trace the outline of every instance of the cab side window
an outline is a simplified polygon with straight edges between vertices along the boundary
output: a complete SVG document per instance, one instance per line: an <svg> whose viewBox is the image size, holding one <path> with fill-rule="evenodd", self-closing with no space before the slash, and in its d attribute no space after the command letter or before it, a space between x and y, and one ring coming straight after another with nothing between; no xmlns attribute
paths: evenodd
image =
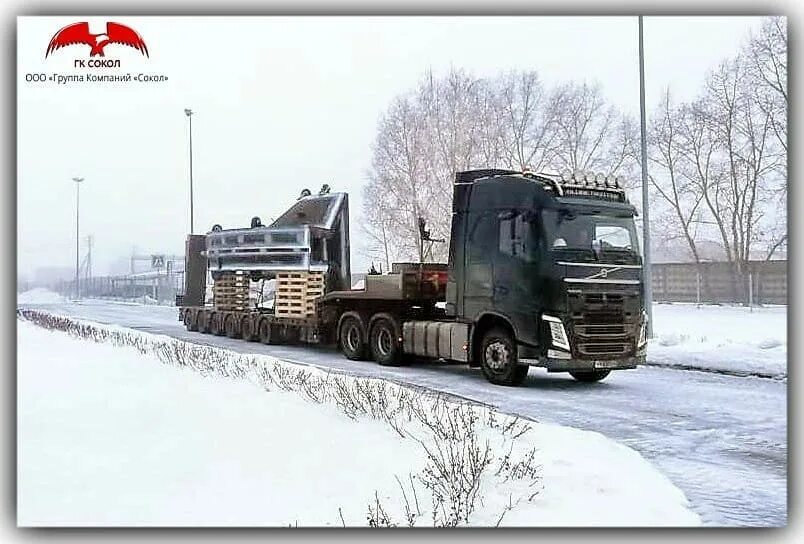
<svg viewBox="0 0 804 544"><path fill-rule="evenodd" d="M499 213L499 249L500 253L528 262L535 261L537 254L537 246L538 240L536 236L536 229L532 228L532 224L523 213L517 213L517 211Z"/></svg>
<svg viewBox="0 0 804 544"><path fill-rule="evenodd" d="M490 262L497 242L496 219L496 214L486 212L479 214L472 214L469 223L469 232L467 254L468 263L486 263Z"/></svg>

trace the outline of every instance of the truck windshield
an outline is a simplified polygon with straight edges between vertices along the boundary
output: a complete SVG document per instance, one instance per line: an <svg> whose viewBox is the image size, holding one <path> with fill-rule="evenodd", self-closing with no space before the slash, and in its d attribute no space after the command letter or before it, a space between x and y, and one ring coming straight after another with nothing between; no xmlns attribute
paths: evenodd
<svg viewBox="0 0 804 544"><path fill-rule="evenodd" d="M543 216L545 232L549 248L553 250L569 249L584 250L592 250L598 243L601 251L612 250L639 252L633 218L599 213L580 213L564 210L544 210Z"/></svg>

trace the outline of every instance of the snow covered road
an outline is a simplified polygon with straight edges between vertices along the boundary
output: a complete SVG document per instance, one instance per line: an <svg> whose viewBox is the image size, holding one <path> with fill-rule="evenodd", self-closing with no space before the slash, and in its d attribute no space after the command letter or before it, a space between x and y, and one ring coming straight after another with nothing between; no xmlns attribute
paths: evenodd
<svg viewBox="0 0 804 544"><path fill-rule="evenodd" d="M30 308L167 335L199 343L223 346L242 352L269 354L286 360L361 375L375 376L442 391L499 407L503 411L537 419L600 432L638 450L668 476L685 493L705 524L720 526L780 526L787 523L787 381L741 377L694 371L647 367L613 374L601 384L580 384L563 375L550 375L535 368L522 388L500 388L487 383L479 371L459 366L424 363L402 368L385 368L370 362L351 362L331 350L265 345L187 332L178 321L175 308L93 301L75 303L30 304Z"/></svg>

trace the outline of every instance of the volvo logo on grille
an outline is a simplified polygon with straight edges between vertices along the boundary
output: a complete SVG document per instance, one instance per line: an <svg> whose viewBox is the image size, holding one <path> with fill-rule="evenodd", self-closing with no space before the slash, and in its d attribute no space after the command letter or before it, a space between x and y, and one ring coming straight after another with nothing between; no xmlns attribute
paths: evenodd
<svg viewBox="0 0 804 544"><path fill-rule="evenodd" d="M586 279L603 279L607 278L609 274L617 271L622 269L622 267L614 267L612 268L603 268L598 272L587 277Z"/></svg>

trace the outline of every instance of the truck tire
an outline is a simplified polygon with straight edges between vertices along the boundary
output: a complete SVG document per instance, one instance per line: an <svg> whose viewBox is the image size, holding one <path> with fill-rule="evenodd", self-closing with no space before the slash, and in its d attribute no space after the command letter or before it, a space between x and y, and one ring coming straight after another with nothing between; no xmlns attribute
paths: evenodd
<svg viewBox="0 0 804 544"><path fill-rule="evenodd" d="M193 332L198 331L198 316L197 312L187 309L184 313L184 324L187 330Z"/></svg>
<svg viewBox="0 0 804 544"><path fill-rule="evenodd" d="M274 327L273 334L275 338L275 343L279 343L289 345L299 344L300 336L299 330L293 327L286 325Z"/></svg>
<svg viewBox="0 0 804 544"><path fill-rule="evenodd" d="M239 323L236 314L226 314L224 321L224 326L225 332L227 337L234 339L239 338L240 332L239 327Z"/></svg>
<svg viewBox="0 0 804 544"><path fill-rule="evenodd" d="M369 345L372 359L381 365L386 366L396 366L400 365L402 360L401 353L401 347L398 340L399 336L397 327L391 316L376 318L371 327L369 338Z"/></svg>
<svg viewBox="0 0 804 544"><path fill-rule="evenodd" d="M240 323L240 330L242 339L252 342L258 340L256 333L254 329L254 322L249 315L246 315L241 318Z"/></svg>
<svg viewBox="0 0 804 544"><path fill-rule="evenodd" d="M258 335L259 341L265 344L271 344L275 343L274 332L272 324L267 318L264 318L259 321L258 331Z"/></svg>
<svg viewBox="0 0 804 544"><path fill-rule="evenodd" d="M351 360L364 360L366 352L366 333L360 320L354 316L346 316L342 322L339 331L339 347L346 357Z"/></svg>
<svg viewBox="0 0 804 544"><path fill-rule="evenodd" d="M610 374L610 370L600 370L598 371L569 371L570 375L576 380L580 382L587 383L592 383L601 381L605 378Z"/></svg>
<svg viewBox="0 0 804 544"><path fill-rule="evenodd" d="M209 328L210 314L206 311L202 310L197 313L196 319L198 331L205 334L209 333Z"/></svg>
<svg viewBox="0 0 804 544"><path fill-rule="evenodd" d="M483 338L480 351L480 360L482 372L489 382L497 385L516 386L523 384L530 367L518 363L517 347L510 333L501 328L494 328L487 332Z"/></svg>
<svg viewBox="0 0 804 544"><path fill-rule="evenodd" d="M208 326L210 334L220 336L224 334L223 325L221 322L221 314L217 312L213 312L210 316Z"/></svg>

